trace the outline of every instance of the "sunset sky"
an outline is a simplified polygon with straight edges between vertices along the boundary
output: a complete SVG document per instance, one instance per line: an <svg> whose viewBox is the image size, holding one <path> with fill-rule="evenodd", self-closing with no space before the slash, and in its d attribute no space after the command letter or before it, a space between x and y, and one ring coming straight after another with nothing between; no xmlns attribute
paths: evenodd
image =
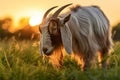
<svg viewBox="0 0 120 80"><path fill-rule="evenodd" d="M45 11L49 8L53 6L60 6L70 3L79 4L82 6L96 5L100 6L101 10L102 9L109 19L112 25L113 25L119 21L120 21L120 0L0 0L0 18L1 18L5 16L12 16L14 19L16 21L23 17L27 17L31 16L29 17L36 15L40 15L42 17Z"/></svg>

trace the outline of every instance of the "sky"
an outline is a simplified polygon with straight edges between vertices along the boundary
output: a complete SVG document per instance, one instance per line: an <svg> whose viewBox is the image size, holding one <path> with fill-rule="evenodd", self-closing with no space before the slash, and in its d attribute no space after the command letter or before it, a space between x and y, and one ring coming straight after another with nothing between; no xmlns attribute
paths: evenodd
<svg viewBox="0 0 120 80"><path fill-rule="evenodd" d="M69 3L73 3L73 5L77 4L81 4L79 5L83 6L98 5L103 11L106 15L110 21L111 25L113 25L117 23L119 21L120 23L120 0L0 0L0 18L1 18L5 16L12 16L14 19L14 21L18 21L19 19L23 17L27 17L35 15L39 15L43 16L44 12L51 7L58 5L56 6L62 6Z"/></svg>

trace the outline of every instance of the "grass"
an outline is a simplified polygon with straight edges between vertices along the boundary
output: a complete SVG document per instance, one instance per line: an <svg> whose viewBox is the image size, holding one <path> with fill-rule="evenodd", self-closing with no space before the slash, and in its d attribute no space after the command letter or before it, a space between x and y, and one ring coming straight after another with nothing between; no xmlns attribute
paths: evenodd
<svg viewBox="0 0 120 80"><path fill-rule="evenodd" d="M120 71L120 42L115 42L114 49L114 50L113 54L109 57L110 59L110 64L108 69L102 69L98 67L94 68L84 72L80 71L80 70L75 61L71 60L67 55L66 58L64 60L63 68L61 69L56 69L51 66L47 61L43 61L39 54L39 45L37 41L22 41L10 40L8 41L0 41L0 80L120 80L120 75L119 77Z"/></svg>

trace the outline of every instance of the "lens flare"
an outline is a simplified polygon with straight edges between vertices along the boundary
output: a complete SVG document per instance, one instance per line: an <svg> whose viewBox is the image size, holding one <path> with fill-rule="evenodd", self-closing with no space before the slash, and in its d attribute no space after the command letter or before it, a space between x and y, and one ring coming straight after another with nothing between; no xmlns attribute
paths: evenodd
<svg viewBox="0 0 120 80"><path fill-rule="evenodd" d="M32 15L29 21L30 26L34 27L35 26L40 24L42 20L42 16L40 15L34 15L33 17Z"/></svg>

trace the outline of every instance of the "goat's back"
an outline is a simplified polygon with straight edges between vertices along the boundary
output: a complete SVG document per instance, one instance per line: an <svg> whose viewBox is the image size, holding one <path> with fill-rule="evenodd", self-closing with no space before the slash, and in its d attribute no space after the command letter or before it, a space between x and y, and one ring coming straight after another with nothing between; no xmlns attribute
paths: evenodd
<svg viewBox="0 0 120 80"><path fill-rule="evenodd" d="M74 7L71 11L71 18L66 25L67 27L68 25L72 33L73 39L73 49L75 49L75 51L81 51L83 53L87 53L91 51L93 53L94 53L99 50L103 48L104 47L110 47L112 43L112 41L110 37L110 27L109 22L107 18L100 8L95 6L91 6L87 7L76 7L76 10Z"/></svg>

